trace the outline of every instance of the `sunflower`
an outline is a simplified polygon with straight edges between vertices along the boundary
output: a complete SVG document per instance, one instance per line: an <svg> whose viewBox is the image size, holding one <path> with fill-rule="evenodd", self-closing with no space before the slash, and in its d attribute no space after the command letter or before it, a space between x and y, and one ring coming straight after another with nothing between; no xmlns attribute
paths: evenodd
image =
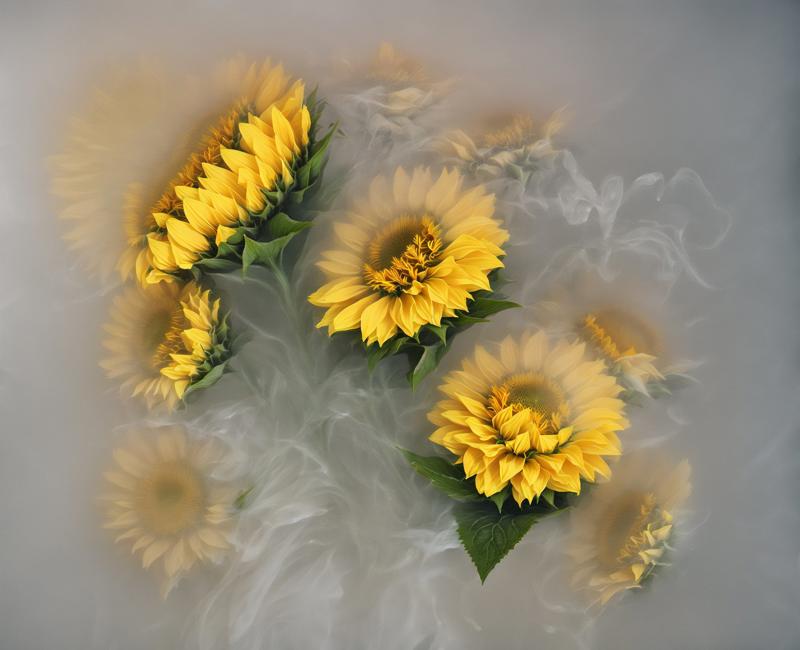
<svg viewBox="0 0 800 650"><path fill-rule="evenodd" d="M105 528L118 534L115 541L130 544L133 553L141 552L143 568L157 566L163 576L162 596L166 596L184 574L197 564L210 562L219 563L230 549L236 491L233 485L214 480L212 470L224 457L221 449L210 442L199 444L190 442L181 429L165 428L149 435L134 434L126 446L113 451L115 466L104 474L111 490L101 497L107 505Z"/></svg>
<svg viewBox="0 0 800 650"><path fill-rule="evenodd" d="M693 364L675 357L676 343L668 332L681 330L663 297L664 288L649 280L645 274L652 271L641 266L650 263L648 256L647 260L628 260L625 266L607 278L603 272L585 267L582 261L577 268L567 270L553 287L546 298L535 304L533 308L534 318L544 326L575 336L586 342L591 353L604 360L626 389L645 395L657 396L689 380L685 373Z"/></svg>
<svg viewBox="0 0 800 650"><path fill-rule="evenodd" d="M330 280L308 297L310 302L327 310L317 327L327 327L330 335L340 331L360 330L362 339L369 345L375 343L382 346L400 332L413 338L425 324L439 326L443 317L452 317L459 311L466 311L473 291L490 290L489 272L502 266L503 246L509 235L494 217L494 197L481 187L465 190L459 172L444 170L435 180L430 170L418 167L409 174L402 168L397 169L392 180L379 176L372 181L368 199L357 204L350 210L347 222L333 224L340 247L324 252L318 265Z"/></svg>
<svg viewBox="0 0 800 650"><path fill-rule="evenodd" d="M662 461L640 456L630 456L621 462L613 480L597 489L573 514L572 539L567 550L575 564L573 584L590 594L593 601L605 604L615 595L625 590L639 588L662 562L674 532L676 514L691 493L690 466L686 460L671 468Z"/></svg>
<svg viewBox="0 0 800 650"><path fill-rule="evenodd" d="M133 270L133 260L125 253L131 234L124 231L122 225L130 211L129 206L137 202L140 184L155 180L153 170L166 165L178 166L188 147L185 122L198 102L197 89L185 79L172 79L163 68L153 62L144 61L128 66L116 66L98 82L96 89L87 95L80 109L63 129L61 151L47 160L52 176L51 191L58 201L58 216L66 226L64 236L88 273L105 281L111 279L119 267L127 277Z"/></svg>
<svg viewBox="0 0 800 650"><path fill-rule="evenodd" d="M267 217L276 204L267 200L268 193L286 194L295 184L298 162L309 144L312 117L304 101L305 86L301 80L292 82L281 66L272 66L269 61L259 66L252 65L242 78L239 98L219 116L184 164L149 210L141 213L136 205L129 213L127 228L130 250L120 263L126 270L132 263L140 283L155 283L172 280L183 271L191 269L200 258L212 254L239 229Z"/></svg>
<svg viewBox="0 0 800 650"><path fill-rule="evenodd" d="M452 131L436 143L436 150L455 159L465 170L487 181L509 175L518 180L525 180L537 167L542 159L555 153L553 138L564 126L563 111L558 111L544 123L537 122L529 113L514 113L488 117L469 135L463 130Z"/></svg>
<svg viewBox="0 0 800 650"><path fill-rule="evenodd" d="M433 442L443 446L458 457L467 478L474 477L477 491L487 496L495 495L511 485L511 494L519 505L536 500L545 491L580 493L582 479L594 483L597 474L608 478L610 470L603 457L620 455L620 443L616 433L627 427L623 402L617 397L622 390L613 376L607 374L603 362L587 360L584 344L561 341L552 347L543 331L525 335L517 341L510 337L505 339L494 355L479 345L472 360L464 360L461 370L448 373L439 389L448 397L436 405L428 419L439 428L429 437Z"/></svg>
<svg viewBox="0 0 800 650"><path fill-rule="evenodd" d="M108 355L100 363L109 377L122 381L122 389L134 396L141 395L151 407L162 401L171 409L183 398L190 387L210 384L220 375L231 353L228 337L227 316L220 316L220 300L193 282L181 288L177 283L166 283L161 285L144 287L130 287L115 298L109 323L105 326L108 337L103 343Z"/></svg>

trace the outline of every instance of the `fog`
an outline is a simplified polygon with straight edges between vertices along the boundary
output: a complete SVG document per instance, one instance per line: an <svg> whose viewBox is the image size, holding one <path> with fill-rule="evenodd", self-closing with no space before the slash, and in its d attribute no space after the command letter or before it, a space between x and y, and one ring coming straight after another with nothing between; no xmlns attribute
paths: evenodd
<svg viewBox="0 0 800 650"><path fill-rule="evenodd" d="M798 196L799 6L788 2L356 2L18 2L3 0L0 43L2 133L0 137L1 320L0 403L2 414L0 573L0 647L10 649L490 648L794 648L800 646L800 461L798 437ZM346 134L331 145L330 175L351 174L344 201L376 172L432 160L428 135L469 124L487 112L528 111L541 118L566 106L559 155L536 191L548 201L515 203L504 215L512 235L506 262L510 296L526 306L462 333L440 367L412 394L399 358L368 374L364 359L312 327L320 314L302 301L320 282L314 266L337 210L320 213L295 264L296 308L282 308L268 271L216 276L237 327L250 335L225 377L174 417L154 416L121 396L99 367L101 327L117 287L115 277L88 276L80 256L64 244L59 199L52 195L53 157L63 153L65 130L93 92L143 65L154 66L169 79L194 79L125 116L158 115L104 163L146 176L148 162L176 155L168 144L213 111L201 79L212 64L241 52L256 60L270 56L320 90ZM670 565L650 583L598 612L570 591L562 548L570 526L567 516L538 524L482 585L455 535L449 502L411 472L395 447L433 454L425 413L436 403L438 381L480 342L494 342L540 318L535 306L585 268L616 274L615 287L660 324L697 381L672 397L631 410L624 446L691 462L693 492ZM251 506L241 513L235 551L228 563L192 573L163 601L152 576L102 526L97 498L112 450L127 431L170 420L229 445L233 464L256 486ZM384 40L423 62L449 95L386 148L356 122L354 80ZM97 217L111 219L120 191L111 187Z"/></svg>

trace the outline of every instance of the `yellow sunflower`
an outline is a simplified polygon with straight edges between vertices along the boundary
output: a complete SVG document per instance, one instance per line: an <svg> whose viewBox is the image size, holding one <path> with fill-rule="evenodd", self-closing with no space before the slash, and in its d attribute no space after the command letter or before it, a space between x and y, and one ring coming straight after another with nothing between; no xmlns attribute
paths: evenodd
<svg viewBox="0 0 800 650"><path fill-rule="evenodd" d="M519 505L536 500L545 491L580 493L582 479L593 483L597 474L608 477L611 471L603 457L620 455L621 448L617 433L628 426L622 401L617 398L622 389L606 371L604 362L587 360L584 344L561 341L552 346L543 331L516 339L506 337L494 355L479 345L472 360L464 360L461 370L448 373L439 389L448 397L436 405L428 419L439 428L429 438L435 443L441 445L457 456L457 463L462 463L467 479L474 476L477 492L489 496L499 493L510 484L512 496Z"/></svg>
<svg viewBox="0 0 800 650"><path fill-rule="evenodd" d="M639 588L663 561L674 531L676 514L691 493L690 466L686 459L672 468L660 460L641 456L632 456L623 459L612 481L599 487L588 499L577 507L572 517L573 529L568 551L575 564L573 581L575 586L589 593L592 601L604 604L617 594L625 590Z"/></svg>
<svg viewBox="0 0 800 650"><path fill-rule="evenodd" d="M104 474L110 490L101 497L107 506L105 528L116 532L116 541L129 544L133 553L141 553L143 568L157 567L162 575L162 597L166 596L182 576L198 563L219 563L230 549L236 491L233 485L220 482L213 478L212 471L224 457L221 448L210 442L202 444L190 442L181 429L165 428L148 435L134 434L127 445L114 451L115 466Z"/></svg>
<svg viewBox="0 0 800 650"><path fill-rule="evenodd" d="M509 235L494 216L495 198L481 187L465 189L459 172L445 170L435 179L429 169L417 167L410 174L399 167L391 180L381 176L372 181L368 198L352 207L346 221L333 225L340 246L324 252L318 265L330 280L308 298L310 302L327 310L317 327L328 327L328 334L357 329L366 343L382 345L400 332L412 337L426 324L439 325L442 318L455 316L456 311L466 311L473 291L490 290L489 272L502 267L503 246Z"/></svg>
<svg viewBox="0 0 800 650"><path fill-rule="evenodd" d="M132 265L141 284L173 280L181 271L190 269L200 258L228 240L238 227L251 225L254 217L265 217L268 204L266 193L290 188L294 182L295 163L309 143L312 116L304 102L304 85L302 81L292 81L281 66L272 66L268 61L260 66L252 65L241 78L240 95L217 119L151 208L142 214L136 204L129 213L127 228L130 249L120 262L123 273Z"/></svg>
<svg viewBox="0 0 800 650"><path fill-rule="evenodd" d="M130 287L115 298L109 321L105 327L108 337L103 343L107 353L100 364L109 377L121 381L122 389L134 396L141 395L150 407L162 402L172 410L190 387L209 384L218 377L231 353L229 347L227 317L220 314L220 301L193 282L182 288L175 282L160 285L144 287Z"/></svg>

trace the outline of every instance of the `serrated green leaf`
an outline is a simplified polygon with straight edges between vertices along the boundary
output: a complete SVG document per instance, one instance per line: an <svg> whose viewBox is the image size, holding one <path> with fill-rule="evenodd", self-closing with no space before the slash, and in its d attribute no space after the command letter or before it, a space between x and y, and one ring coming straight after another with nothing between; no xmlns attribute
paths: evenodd
<svg viewBox="0 0 800 650"><path fill-rule="evenodd" d="M213 385L221 378L225 371L227 361L223 361L223 362L211 368L209 372L204 375L201 379L191 384L186 390L184 394L184 399L190 394L198 390L207 388Z"/></svg>
<svg viewBox="0 0 800 650"><path fill-rule="evenodd" d="M416 472L430 481L432 485L447 495L460 501L483 501L486 499L475 491L474 484L466 479L462 467L454 465L441 457L424 457L404 449L399 449Z"/></svg>
<svg viewBox="0 0 800 650"><path fill-rule="evenodd" d="M477 570L483 584L491 571L525 535L541 516L534 512L499 512L494 504L488 502L460 503L454 510L459 537Z"/></svg>

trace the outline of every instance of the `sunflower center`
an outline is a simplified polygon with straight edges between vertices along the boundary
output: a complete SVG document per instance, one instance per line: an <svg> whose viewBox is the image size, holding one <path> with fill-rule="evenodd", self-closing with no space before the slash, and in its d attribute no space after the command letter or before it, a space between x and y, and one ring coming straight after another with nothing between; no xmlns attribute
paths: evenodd
<svg viewBox="0 0 800 650"><path fill-rule="evenodd" d="M205 497L202 480L191 466L180 462L165 462L155 467L151 474L141 482L136 499L137 511L148 532L160 535L169 535L176 534L197 523L201 517L205 501Z"/></svg>
<svg viewBox="0 0 800 650"><path fill-rule="evenodd" d="M148 350L153 350L151 360L152 365L155 369L159 369L172 360L170 354L181 353L184 349L182 334L187 325L182 305L178 304L171 312L156 314L144 329L143 332Z"/></svg>
<svg viewBox="0 0 800 650"><path fill-rule="evenodd" d="M587 336L589 340L599 348L605 356L614 361L622 357L642 353L657 356L661 347L658 338L651 328L640 319L624 311L614 308L609 308L588 314L579 322L579 329Z"/></svg>
<svg viewBox="0 0 800 650"><path fill-rule="evenodd" d="M428 269L436 263L442 247L439 228L428 216L418 217L405 216L392 221L368 246L365 254L364 275L368 286L388 294L397 294L412 286L414 282L421 281L426 277Z"/></svg>
<svg viewBox="0 0 800 650"><path fill-rule="evenodd" d="M659 506L653 493L629 492L612 505L604 515L597 537L600 550L599 557L602 562L611 567L635 558L642 548L651 546L645 533L652 527L660 522L666 523L668 516Z"/></svg>
<svg viewBox="0 0 800 650"><path fill-rule="evenodd" d="M515 414L527 409L542 434L551 434L556 433L560 430L563 420L569 416L569 408L562 389L558 384L538 374L522 374L509 377L502 383L493 387L490 392L488 408L494 415L510 407Z"/></svg>

